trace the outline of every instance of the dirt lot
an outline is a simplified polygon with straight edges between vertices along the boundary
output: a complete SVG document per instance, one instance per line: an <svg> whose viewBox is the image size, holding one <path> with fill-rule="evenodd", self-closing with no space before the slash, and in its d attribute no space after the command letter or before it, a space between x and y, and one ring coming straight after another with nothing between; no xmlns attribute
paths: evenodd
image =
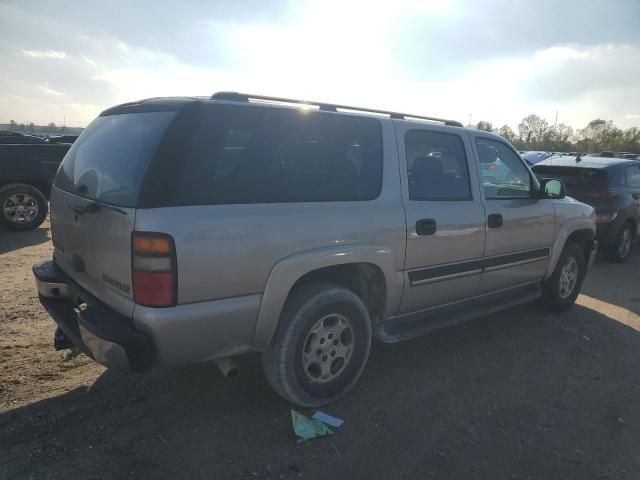
<svg viewBox="0 0 640 480"><path fill-rule="evenodd" d="M30 269L32 263L51 256L47 225L33 232L0 234L0 478L74 478L97 479L147 478L266 479L314 478L569 479L640 479L640 249L637 245L627 265L611 265L598 260L588 277L578 304L567 315L542 314L533 306L522 307L412 341L394 345L376 345L363 378L352 394L324 410L347 420L332 438L297 445L290 426L290 405L273 393L262 377L257 356L240 359L242 373L235 381L224 380L212 364L137 376L111 373L82 356L70 359L52 349L53 324L37 302Z"/></svg>

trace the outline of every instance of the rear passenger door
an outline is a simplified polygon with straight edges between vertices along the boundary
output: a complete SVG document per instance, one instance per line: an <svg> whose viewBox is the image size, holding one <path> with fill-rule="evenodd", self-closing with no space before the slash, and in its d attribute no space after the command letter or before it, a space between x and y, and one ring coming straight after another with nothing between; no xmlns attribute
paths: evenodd
<svg viewBox="0 0 640 480"><path fill-rule="evenodd" d="M478 292L487 293L540 280L544 276L555 234L555 212L552 200L533 198L534 177L521 158L510 145L496 138L470 132L479 161L480 178L486 215L486 240L483 259L484 270Z"/></svg>
<svg viewBox="0 0 640 480"><path fill-rule="evenodd" d="M481 259L484 247L484 212L481 202L475 165L472 161L468 136L465 130L400 121L395 121L397 138L401 159L402 196L406 214L407 230L407 244L405 266L405 287L400 313L412 312L465 299L475 295L482 270Z"/></svg>

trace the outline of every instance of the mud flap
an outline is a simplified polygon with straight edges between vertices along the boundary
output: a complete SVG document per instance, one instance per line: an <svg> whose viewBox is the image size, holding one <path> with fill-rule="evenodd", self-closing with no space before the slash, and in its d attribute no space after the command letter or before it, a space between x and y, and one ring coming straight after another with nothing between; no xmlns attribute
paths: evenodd
<svg viewBox="0 0 640 480"><path fill-rule="evenodd" d="M75 348L74 344L71 342L62 329L58 326L54 334L54 347L56 351L62 350L71 349Z"/></svg>

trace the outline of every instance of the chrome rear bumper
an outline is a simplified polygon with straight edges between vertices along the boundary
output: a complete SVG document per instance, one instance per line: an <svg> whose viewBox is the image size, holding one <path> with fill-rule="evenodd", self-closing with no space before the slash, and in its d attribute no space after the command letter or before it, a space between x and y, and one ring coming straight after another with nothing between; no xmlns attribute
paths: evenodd
<svg viewBox="0 0 640 480"><path fill-rule="evenodd" d="M109 368L120 370L141 372L148 371L155 362L155 355L151 340L146 334L134 328L132 321L104 304L76 285L52 261L33 266L33 271L41 303L57 324L69 341L85 354Z"/></svg>

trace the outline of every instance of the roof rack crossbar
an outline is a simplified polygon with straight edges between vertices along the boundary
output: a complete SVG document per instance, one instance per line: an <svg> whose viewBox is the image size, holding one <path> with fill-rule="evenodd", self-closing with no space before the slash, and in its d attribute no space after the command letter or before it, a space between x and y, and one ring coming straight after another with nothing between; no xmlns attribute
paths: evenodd
<svg viewBox="0 0 640 480"><path fill-rule="evenodd" d="M462 123L452 120L435 117L395 112L391 111L377 109L357 107L339 104L335 104L278 97L232 92L217 92L212 95L210 99L240 102L248 102L252 100L301 105L316 106L319 110L335 112L340 110L387 115L393 119L416 119L425 120L442 123L449 126L463 127Z"/></svg>

